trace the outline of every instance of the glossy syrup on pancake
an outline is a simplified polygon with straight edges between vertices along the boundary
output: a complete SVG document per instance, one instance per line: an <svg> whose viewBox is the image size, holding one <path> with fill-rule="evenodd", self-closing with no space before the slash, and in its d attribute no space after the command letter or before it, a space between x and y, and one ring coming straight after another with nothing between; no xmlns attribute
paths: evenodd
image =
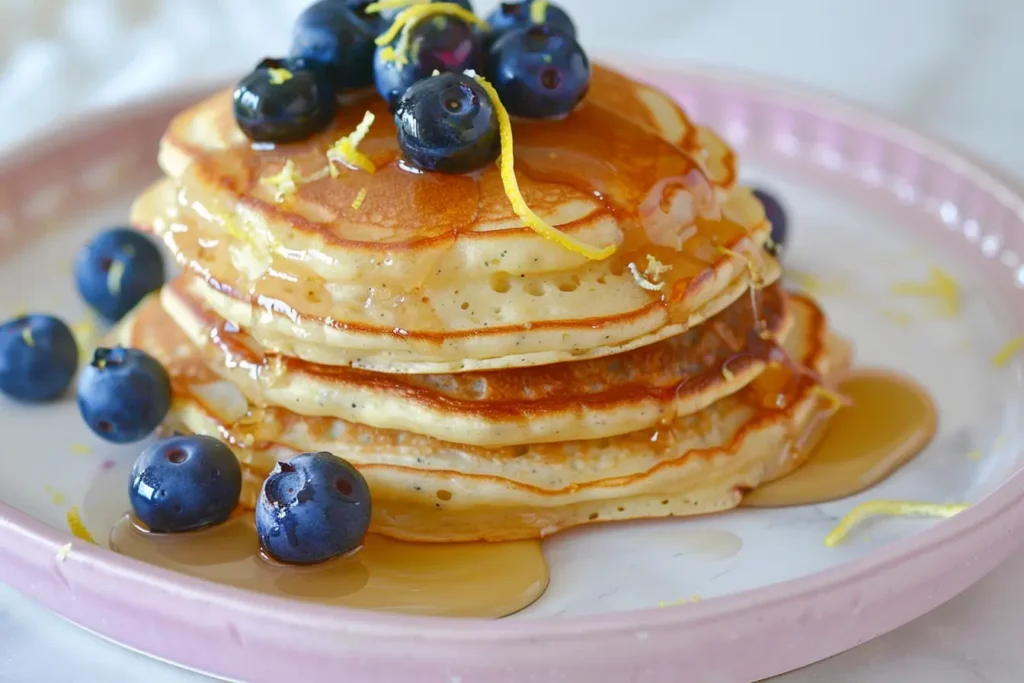
<svg viewBox="0 0 1024 683"><path fill-rule="evenodd" d="M421 544L405 543L370 534L361 549L345 557L312 567L285 566L263 558L252 520L241 515L220 526L204 531L180 534L152 534L137 527L127 515L111 531L109 542L112 550L156 566L219 583L284 598L330 605L417 615L457 617L498 618L520 611L541 597L548 584L548 569L538 540L496 544Z"/></svg>
<svg viewBox="0 0 1024 683"><path fill-rule="evenodd" d="M677 415L695 412L736 391L762 371L776 353L758 334L766 330L776 339L783 339L792 323L783 292L777 284L765 289L760 324L755 324L751 302L743 298L708 322L672 338L610 357L535 367L436 375L388 375L344 367L317 365L277 354L268 354L234 324L226 322L189 294L187 280L179 279L166 286L162 296L163 308L154 300L140 311L138 324L149 329L168 329L173 336L180 327L196 345L210 368L242 389L250 401L260 405L278 405L304 415L334 417L382 428L403 429L459 443L487 446L512 445L614 436L674 420Z"/></svg>
<svg viewBox="0 0 1024 683"><path fill-rule="evenodd" d="M485 448L455 444L413 432L379 429L335 418L302 416L283 408L252 405L237 386L214 373L189 339L176 327L126 324L123 339L157 357L175 377L171 428L216 437L230 444L247 472L242 504L251 506L264 478L278 462L301 452L326 451L341 454L368 479L374 498L372 530L398 539L435 542L538 538L572 526L598 521L706 513L735 507L748 489L797 465L804 454L804 433L829 410L814 390L820 378L845 369L849 347L829 332L824 317L810 300L794 298L794 331L785 341L796 360L818 374L799 373L781 365L763 373L745 388L692 415L680 416L648 429L609 438Z"/></svg>
<svg viewBox="0 0 1024 683"><path fill-rule="evenodd" d="M162 230L173 235L172 250L222 294L252 302L254 321L271 312L288 317L302 316L342 327L378 324L380 335L397 334L413 343L420 336L437 345L460 335L494 335L507 331L536 335L550 320L508 319L506 324L488 308L463 315L440 312L454 283L528 298L554 287L571 307L590 306L561 314L594 325L616 322L626 311L599 313L603 296L570 298L575 272L589 267L596 282L623 277L642 305L630 304L628 311L663 309L645 332L670 323L687 323L693 311L744 270L750 261L758 262L767 226L759 203L745 190L726 191L734 181L734 162L727 147L706 155L696 140L714 137L692 126L674 103L655 111L641 102L659 95L621 75L597 80L590 100L563 121L517 121L515 155L520 182L530 207L576 237L597 245L618 245L618 252L597 269L580 256L519 226L495 168L468 177L418 173L402 162L385 106L375 100L345 107L332 131L305 144L256 151L229 133L220 133L218 145L190 148L174 202L178 217ZM323 174L326 147L339 135L354 128L367 106L379 119L359 148L379 168L375 174L345 169L338 176L300 182L295 192L283 198L264 182L290 161L301 179ZM658 118L674 120L686 151L654 131ZM136 213L142 227L152 227L160 208L141 203ZM343 275L350 292L358 282L360 295L340 303L334 274ZM259 252L245 271L239 272L238 249ZM608 101L620 96L634 105L613 112ZM173 132L178 147L189 149ZM226 101L209 107L226 109Z"/></svg>

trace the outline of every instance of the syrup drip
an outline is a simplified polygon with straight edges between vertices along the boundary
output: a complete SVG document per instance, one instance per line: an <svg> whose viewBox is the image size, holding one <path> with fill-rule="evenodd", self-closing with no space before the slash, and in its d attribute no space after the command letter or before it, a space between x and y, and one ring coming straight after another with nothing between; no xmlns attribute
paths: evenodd
<svg viewBox="0 0 1024 683"><path fill-rule="evenodd" d="M812 448L806 462L796 471L776 481L761 486L746 496L742 504L747 507L781 507L822 503L858 494L880 483L922 451L933 440L937 427L937 410L926 389L906 377L893 373L877 371L856 371L839 382L839 391L850 399L852 404L839 410L831 419L816 446Z"/></svg>
<svg viewBox="0 0 1024 683"><path fill-rule="evenodd" d="M262 558L252 519L239 516L214 529L184 534L153 534L138 528L128 516L118 521L110 535L110 547L117 552L157 566L207 580L270 595L321 604L417 615L488 618L499 618L520 611L537 600L547 588L549 576L539 541L461 544L407 544L371 534L362 548L349 556L311 567L284 566Z"/></svg>

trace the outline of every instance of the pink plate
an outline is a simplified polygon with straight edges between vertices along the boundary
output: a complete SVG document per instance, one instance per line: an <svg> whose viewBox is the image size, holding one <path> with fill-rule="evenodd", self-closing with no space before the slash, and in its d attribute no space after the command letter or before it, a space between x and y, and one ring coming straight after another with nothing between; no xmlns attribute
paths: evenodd
<svg viewBox="0 0 1024 683"><path fill-rule="evenodd" d="M927 335L939 346L962 331L990 331L964 366L964 381L990 400L976 418L963 391L937 389L945 425L961 425L972 440L1000 434L981 466L963 457L930 452L887 486L886 497L925 495L974 502L965 513L937 524L883 526L831 555L821 547L818 526L806 542L793 522L789 543L759 549L756 538L790 524L801 512L780 511L770 526L750 510L717 517L711 524L747 523L737 574L747 578L694 603L657 610L647 597L606 607L579 590L594 579L578 579L561 560L571 551L595 572L614 558L591 549L603 539L640 534L651 526L633 525L557 537L547 549L553 567L552 604L518 618L493 622L404 617L314 606L251 594L170 573L77 541L63 560L57 554L73 538L62 528L63 511L47 508L39 481L80 493L99 467L82 456L48 455L39 445L58 444L59 432L75 430L72 405L57 417L0 402L0 429L5 433L5 483L0 484L0 579L81 626L129 647L212 675L245 680L477 683L581 681L603 683L697 680L707 683L751 681L799 668L865 642L933 609L980 579L1014 550L1024 518L1024 474L1020 470L1020 372L989 376L988 356L1023 325L1024 202L1015 189L948 147L850 105L729 74L644 70L641 74L680 98L696 120L709 124L734 143L758 175L792 188L795 207L822 217L815 231L798 225L794 264L830 258L842 266L828 222L833 217L859 223L872 249L847 258L874 272L886 268L878 255L889 239L910 240L935 250L974 284L964 291L968 306L995 306L991 315L938 324ZM0 305L15 309L23 292L67 276L58 264L45 276L25 259L73 251L67 225L87 214L96 222L126 215L126 198L156 176L155 145L169 118L201 94L189 93L71 124L0 161L0 284ZM924 380L941 386L944 365L960 362L951 350L927 351L910 336L906 364L927 363ZM826 300L841 328L869 352L881 326ZM817 510L825 529L851 505L844 502ZM23 465L29 447L40 464Z"/></svg>

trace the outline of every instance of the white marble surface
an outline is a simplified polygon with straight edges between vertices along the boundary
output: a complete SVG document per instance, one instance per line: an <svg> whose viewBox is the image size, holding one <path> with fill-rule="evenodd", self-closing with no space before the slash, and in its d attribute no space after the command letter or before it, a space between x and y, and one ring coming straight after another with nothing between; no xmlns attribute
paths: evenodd
<svg viewBox="0 0 1024 683"><path fill-rule="evenodd" d="M1024 23L1024 3L1014 0L634 0L561 0L574 12L590 50L640 55L656 63L698 63L743 68L841 94L877 108L958 143L1024 179L1023 97L1015 94L1024 52L1019 30ZM238 73L264 54L280 50L286 42L287 24L304 0L1 0L0 15L0 149L41 128L92 107L121 102L199 79L212 79ZM998 683L1021 680L1024 652L1018 643L1024 620L1016 598L1024 589L1024 554L1020 554L975 588L919 621L848 653L780 679L784 683L882 683L925 679L932 683ZM206 680L126 652L82 632L0 587L0 681L151 683Z"/></svg>

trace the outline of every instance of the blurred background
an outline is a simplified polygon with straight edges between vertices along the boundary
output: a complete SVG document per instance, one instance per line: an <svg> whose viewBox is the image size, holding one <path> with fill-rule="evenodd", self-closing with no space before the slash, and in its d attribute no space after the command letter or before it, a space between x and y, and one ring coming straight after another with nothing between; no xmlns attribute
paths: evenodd
<svg viewBox="0 0 1024 683"><path fill-rule="evenodd" d="M677 0L560 0L578 23L583 43L594 55L629 55L660 65L678 63L724 66L759 72L846 95L960 141L1024 175L1024 137L1013 133L1024 116L1024 98L1017 97L1023 53L1024 2L1015 0ZM231 81L263 56L284 52L291 21L308 0L0 0L0 149L42 127L93 107L115 104L199 81ZM498 0L476 0L477 11L488 12Z"/></svg>

